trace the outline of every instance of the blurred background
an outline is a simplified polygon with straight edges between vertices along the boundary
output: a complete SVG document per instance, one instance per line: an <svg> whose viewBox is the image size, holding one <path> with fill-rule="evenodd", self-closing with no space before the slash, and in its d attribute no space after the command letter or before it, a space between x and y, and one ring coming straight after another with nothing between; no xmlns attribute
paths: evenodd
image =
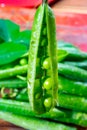
<svg viewBox="0 0 87 130"><path fill-rule="evenodd" d="M57 34L57 39L59 40L63 40L66 42L70 42L77 46L82 50L87 52L87 17L87 0L48 0L50 5L53 9L56 18ZM35 13L36 8L40 5L42 1L40 0L31 0L33 1L27 0L14 0L16 1L8 0L0 0L0 18L7 18L12 20L19 24L20 24L22 29L25 28L30 28L31 30L34 15Z"/></svg>

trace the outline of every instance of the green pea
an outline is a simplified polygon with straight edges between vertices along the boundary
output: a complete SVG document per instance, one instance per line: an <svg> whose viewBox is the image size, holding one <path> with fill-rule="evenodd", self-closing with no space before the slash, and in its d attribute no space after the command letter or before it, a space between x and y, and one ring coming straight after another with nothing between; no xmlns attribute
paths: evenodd
<svg viewBox="0 0 87 130"><path fill-rule="evenodd" d="M45 69L49 69L50 65L50 63L48 62L50 62L49 58L46 58L43 63L43 68Z"/></svg>
<svg viewBox="0 0 87 130"><path fill-rule="evenodd" d="M24 58L19 61L20 65L25 65L29 62L26 61L28 60Z"/></svg>
<svg viewBox="0 0 87 130"><path fill-rule="evenodd" d="M37 93L35 96L35 99L40 99L40 98L42 94L41 93Z"/></svg>
<svg viewBox="0 0 87 130"><path fill-rule="evenodd" d="M47 44L47 39L43 39L41 42L41 46L46 46Z"/></svg>
<svg viewBox="0 0 87 130"><path fill-rule="evenodd" d="M47 91L48 90L52 88L52 82L51 78L47 78L44 83L43 85L43 89L44 87Z"/></svg>
<svg viewBox="0 0 87 130"><path fill-rule="evenodd" d="M42 33L43 35L47 35L47 29L48 28L44 27Z"/></svg>
<svg viewBox="0 0 87 130"><path fill-rule="evenodd" d="M50 96L48 99L47 97L44 101L44 106L48 108L50 108L52 104L52 100Z"/></svg>

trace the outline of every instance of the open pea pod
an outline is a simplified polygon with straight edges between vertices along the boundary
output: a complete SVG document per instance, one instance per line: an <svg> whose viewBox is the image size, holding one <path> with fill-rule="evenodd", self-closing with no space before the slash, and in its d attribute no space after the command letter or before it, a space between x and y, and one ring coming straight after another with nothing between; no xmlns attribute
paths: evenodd
<svg viewBox="0 0 87 130"><path fill-rule="evenodd" d="M35 15L34 20L32 31L30 46L29 55L28 74L28 90L30 103L32 108L35 112L39 114L44 113L48 111L54 107L57 103L57 99L58 79L57 60L57 50L56 33L55 20L54 15L51 9L48 5L46 0L44 0L42 5L38 8Z"/></svg>

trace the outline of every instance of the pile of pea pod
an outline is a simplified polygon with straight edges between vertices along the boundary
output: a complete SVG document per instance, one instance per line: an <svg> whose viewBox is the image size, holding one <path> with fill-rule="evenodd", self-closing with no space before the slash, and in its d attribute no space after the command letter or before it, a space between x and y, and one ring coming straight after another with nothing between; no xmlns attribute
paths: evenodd
<svg viewBox="0 0 87 130"><path fill-rule="evenodd" d="M29 130L46 130L44 129L53 130L74 130L78 129L77 126L81 126L84 130L87 126L87 53L80 50L71 43L67 43L63 41L59 41L56 45L56 36L55 19L53 13L51 9L47 4L47 0L44 0L43 4L37 9L34 20L29 51L21 55L15 59L6 64L6 60L4 65L0 65L0 119L2 119Z"/></svg>

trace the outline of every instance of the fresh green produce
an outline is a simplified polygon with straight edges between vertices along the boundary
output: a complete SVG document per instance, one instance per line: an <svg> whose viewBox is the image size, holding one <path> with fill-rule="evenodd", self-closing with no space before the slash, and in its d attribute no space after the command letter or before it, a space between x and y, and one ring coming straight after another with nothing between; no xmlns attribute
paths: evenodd
<svg viewBox="0 0 87 130"><path fill-rule="evenodd" d="M1 66L0 75L0 79L4 79L16 76L20 74L20 75L24 73L25 73L26 75L27 71L28 68L26 55L23 55L25 56L18 58L20 59L13 62L11 63L13 64L10 63L3 66ZM58 61L62 61L67 55L67 52L62 50L58 49L58 53L59 51L58 56ZM47 57L46 60L45 59L43 65L44 67L48 66L49 59ZM37 72L37 78L40 74L41 75L40 69L41 68L37 66L37 70L36 68Z"/></svg>
<svg viewBox="0 0 87 130"><path fill-rule="evenodd" d="M87 83L76 81L71 80L61 76L60 75L58 79L60 80L58 80L59 86L59 92L63 93L67 93L76 95L80 96L87 97Z"/></svg>
<svg viewBox="0 0 87 130"><path fill-rule="evenodd" d="M67 60L72 61L76 61L74 62L78 61L79 61L79 62L83 60L87 60L87 53L80 51L80 49L79 49L73 45L74 44L68 43L66 41L66 43L63 41L59 41L58 44L58 48L64 50L66 50L68 53L67 57L65 58L65 62Z"/></svg>
<svg viewBox="0 0 87 130"><path fill-rule="evenodd" d="M86 112L87 114L87 98L81 97L76 96L67 94L58 94L58 104L59 102L58 106L69 109L75 110L81 112L79 111Z"/></svg>
<svg viewBox="0 0 87 130"><path fill-rule="evenodd" d="M64 59L71 61L79 61L86 60L87 58L87 53L81 51L76 48L71 47L73 48L68 47L64 48L66 47L62 48L62 49L67 51L68 53L67 57Z"/></svg>
<svg viewBox="0 0 87 130"><path fill-rule="evenodd" d="M64 50L60 49L57 49L57 60L58 62L62 62L68 55L68 52Z"/></svg>
<svg viewBox="0 0 87 130"><path fill-rule="evenodd" d="M1 110L9 112L20 115L27 116L33 116L37 117L37 116L41 117L48 118L52 119L54 117L55 118L59 117L63 116L61 117L65 116L65 113L60 110L56 109L57 108L51 109L52 110L48 113L45 113L40 116L41 115L37 115L33 112L35 111L32 111L29 103L27 102L20 101L22 102L19 101L6 99L5 99L0 99L0 110Z"/></svg>
<svg viewBox="0 0 87 130"><path fill-rule="evenodd" d="M87 69L87 53L81 51L71 43L66 43L62 41L58 41L58 47L56 53L54 46L56 46L55 30L54 17L50 18L51 9L48 7L47 3L43 3L43 5L41 5L36 13L32 35L32 38L31 35L31 30L26 30L20 31L20 27L16 24L9 20L5 20L1 19L0 22L0 30L2 30L0 34L0 90L2 98L0 98L0 115L3 116L3 111L4 115L9 114L8 117L11 115L13 122L13 117L11 114L17 114L17 120L19 120L21 115L23 119L28 118L31 123L32 121L31 127L28 123L27 127L23 126L21 127L27 128L31 128L36 121L38 119L42 126L43 123L43 129L45 128L43 122L42 124L42 119L49 120L53 123L53 122L57 122L70 123L82 126L87 127L87 109L86 111L87 105ZM27 88L27 83L26 81L27 69L31 80L33 87L30 91L31 93L29 94L32 99L31 101L34 106L35 114L33 110L32 112L31 106L29 102ZM58 87L58 93L54 88L51 83L57 79L58 80L56 83ZM54 64L55 66L54 59L56 59L56 62L62 62L58 64L58 68L55 69ZM30 66L28 66L28 54L29 56ZM51 71L54 69L56 73L56 78L54 73ZM54 99L58 97L55 104ZM52 109L56 104L57 104L56 108ZM21 126L18 122L15 124ZM51 74L54 74L53 77L55 78L52 78ZM30 37L31 37L31 44L30 46ZM59 70L59 76L57 77L58 72ZM11 119L6 120L11 122ZM27 53L29 49L30 54ZM69 127L68 127L68 129L74 129ZM50 67L52 64L53 69ZM7 117L3 117L4 120ZM33 123L33 118L35 121ZM33 127L37 130L39 129ZM66 126L63 127L66 129ZM25 124L27 123L25 120ZM54 31L51 30L54 29ZM52 95L55 94L55 96ZM53 36L52 34L53 31ZM10 112L6 113L5 112Z"/></svg>
<svg viewBox="0 0 87 130"><path fill-rule="evenodd" d="M85 60L87 59L87 53L83 52L79 51L81 52L77 51L75 52L70 50L68 53L68 55L66 59L68 60L72 60L70 61L74 60L78 61Z"/></svg>
<svg viewBox="0 0 87 130"><path fill-rule="evenodd" d="M40 114L50 110L52 108L56 105L57 101L57 97L58 81L57 62L57 50L56 35L56 31L54 15L50 7L48 6L47 1L48 0L44 0L42 5L38 8L35 15L34 20L32 31L30 46L29 52L29 56L28 75L28 87L30 103L32 107L32 108L36 113ZM43 74L38 78L37 77L37 65L39 67L39 71ZM49 64L47 66L47 60Z"/></svg>
<svg viewBox="0 0 87 130"><path fill-rule="evenodd" d="M60 92L64 92L77 95L84 96L86 97L87 95L87 83L76 81L71 80L63 77L59 76L59 90ZM2 87L9 88L17 88L20 87L18 88L22 87L26 87L27 85L26 81L25 80L15 79L10 79L12 80L7 79L6 80L2 80L1 79L0 84L1 89ZM21 73L23 71L24 67L23 65ZM2 72L7 72L5 71L7 70L3 71ZM1 74L3 75L4 73ZM27 71L27 68L26 69ZM59 69L60 71L60 68ZM7 76L8 78L8 75ZM49 85L48 86L49 88Z"/></svg>
<svg viewBox="0 0 87 130"><path fill-rule="evenodd" d="M30 117L34 117L46 119L51 119L53 121L59 121L63 122L76 124L78 125L87 127L87 114L85 113L75 111L64 109L57 108L51 109L52 110L48 112L40 115L37 115L32 111L30 106L29 103L22 102L10 100L2 99L0 99L0 110L5 112L9 112L14 114Z"/></svg>
<svg viewBox="0 0 87 130"><path fill-rule="evenodd" d="M72 66L73 70L70 69L71 66L66 67L68 68L64 67L67 65L63 64L62 64L64 68L64 72L63 70L63 68L61 73L60 75L64 74L64 76L69 78L69 79L62 77L59 76L59 91L65 92L68 93L82 96L86 96L87 87L85 86L87 86L86 83L78 81L80 80L84 80L84 73L82 73L82 77L80 74L81 71L80 70L78 75L78 72L75 72L75 70ZM10 87L8 88L12 87L10 88L14 87L16 88L19 83L19 86L17 87L26 87L27 85L26 81L21 80L17 79L16 81L13 79L9 81L9 79L6 80L1 80L0 83L0 87L6 87L6 88ZM19 74L18 73L17 68L12 68L14 69L9 69L0 71L1 76L0 78L5 79L3 78L8 78L8 77L10 73L8 72L12 72L12 76L14 76L15 73L15 76ZM19 71L20 69L20 74L22 74L22 73L25 68L25 75L27 72L27 68L25 64L23 67L18 67L18 69ZM59 73L61 69L60 70L61 65L59 68ZM49 87L49 84L48 86L46 85L46 87L50 88ZM84 71L86 75L86 71L84 69ZM70 79L74 79L74 80L70 80ZM68 69L69 71L69 72L67 71ZM3 76L4 74L5 76L5 77ZM75 79L77 81L74 81ZM16 70L16 73L13 72L15 72ZM10 83L11 81L11 85ZM60 63L59 64L60 66ZM9 71L10 70L12 71ZM82 71L83 72L83 69ZM74 75L76 76L73 76ZM48 80L49 82L49 79ZM46 81L45 83L46 84Z"/></svg>
<svg viewBox="0 0 87 130"><path fill-rule="evenodd" d="M23 65L25 66L19 66L12 68L11 68L4 70L0 70L0 79L3 79L15 76L22 74L26 74L27 72L28 65Z"/></svg>
<svg viewBox="0 0 87 130"><path fill-rule="evenodd" d="M17 44L13 42L8 43L6 42L2 44L0 44L0 65L3 65L11 62L19 58L28 51L27 47L26 46L21 44Z"/></svg>
<svg viewBox="0 0 87 130"><path fill-rule="evenodd" d="M28 101L28 96L27 89L25 87L24 89L20 91L14 99L20 101ZM26 87L27 87L27 86L26 85Z"/></svg>
<svg viewBox="0 0 87 130"><path fill-rule="evenodd" d="M86 110L87 106L87 98L83 97L81 97L74 95L66 94L62 93L58 93L58 105L57 106L65 108L70 109L77 111L79 111L87 113L87 108ZM23 97L19 96L22 94L18 94L19 98L16 100L19 100L20 102L20 100L28 102L28 97L26 92L25 91L23 94ZM24 90L26 91L26 89Z"/></svg>
<svg viewBox="0 0 87 130"><path fill-rule="evenodd" d="M19 65L24 65L28 64L28 62L26 58L22 58L23 59L20 59L19 63L21 64Z"/></svg>
<svg viewBox="0 0 87 130"><path fill-rule="evenodd" d="M24 80L23 80L16 78L11 78L13 79L0 80L0 88L4 88L2 87L7 88L23 88L27 86L27 82Z"/></svg>
<svg viewBox="0 0 87 130"><path fill-rule="evenodd" d="M73 80L85 82L87 81L87 71L84 70L80 68L76 67L72 65L65 64L61 63L59 63L58 66L58 73L61 75Z"/></svg>
<svg viewBox="0 0 87 130"><path fill-rule="evenodd" d="M55 120L58 120L62 122L70 123L82 126L83 127L87 127L87 114L85 113L74 111L71 110L71 111L67 109L63 109L62 108L63 112L64 110L67 116L63 117L60 117ZM86 128L81 128L84 129Z"/></svg>
<svg viewBox="0 0 87 130"><path fill-rule="evenodd" d="M87 60L82 60L84 61L77 61L79 62L71 61L67 61L63 62L63 63L75 66L80 68L85 69L87 70Z"/></svg>
<svg viewBox="0 0 87 130"><path fill-rule="evenodd" d="M44 120L31 117L25 117L10 113L6 112L0 111L0 118L10 122L17 125L22 127L26 129L37 130L42 130L40 129L45 130L45 129L52 130L76 130L76 128L69 127L62 124L48 121Z"/></svg>
<svg viewBox="0 0 87 130"><path fill-rule="evenodd" d="M23 55L28 52L29 48L30 39L31 35L31 30L28 30L20 31L20 29L19 25L18 25L10 20L4 19L0 19L0 31L1 29L0 38L0 44L1 42L0 47L0 66L6 64L10 63L15 60L19 58Z"/></svg>

